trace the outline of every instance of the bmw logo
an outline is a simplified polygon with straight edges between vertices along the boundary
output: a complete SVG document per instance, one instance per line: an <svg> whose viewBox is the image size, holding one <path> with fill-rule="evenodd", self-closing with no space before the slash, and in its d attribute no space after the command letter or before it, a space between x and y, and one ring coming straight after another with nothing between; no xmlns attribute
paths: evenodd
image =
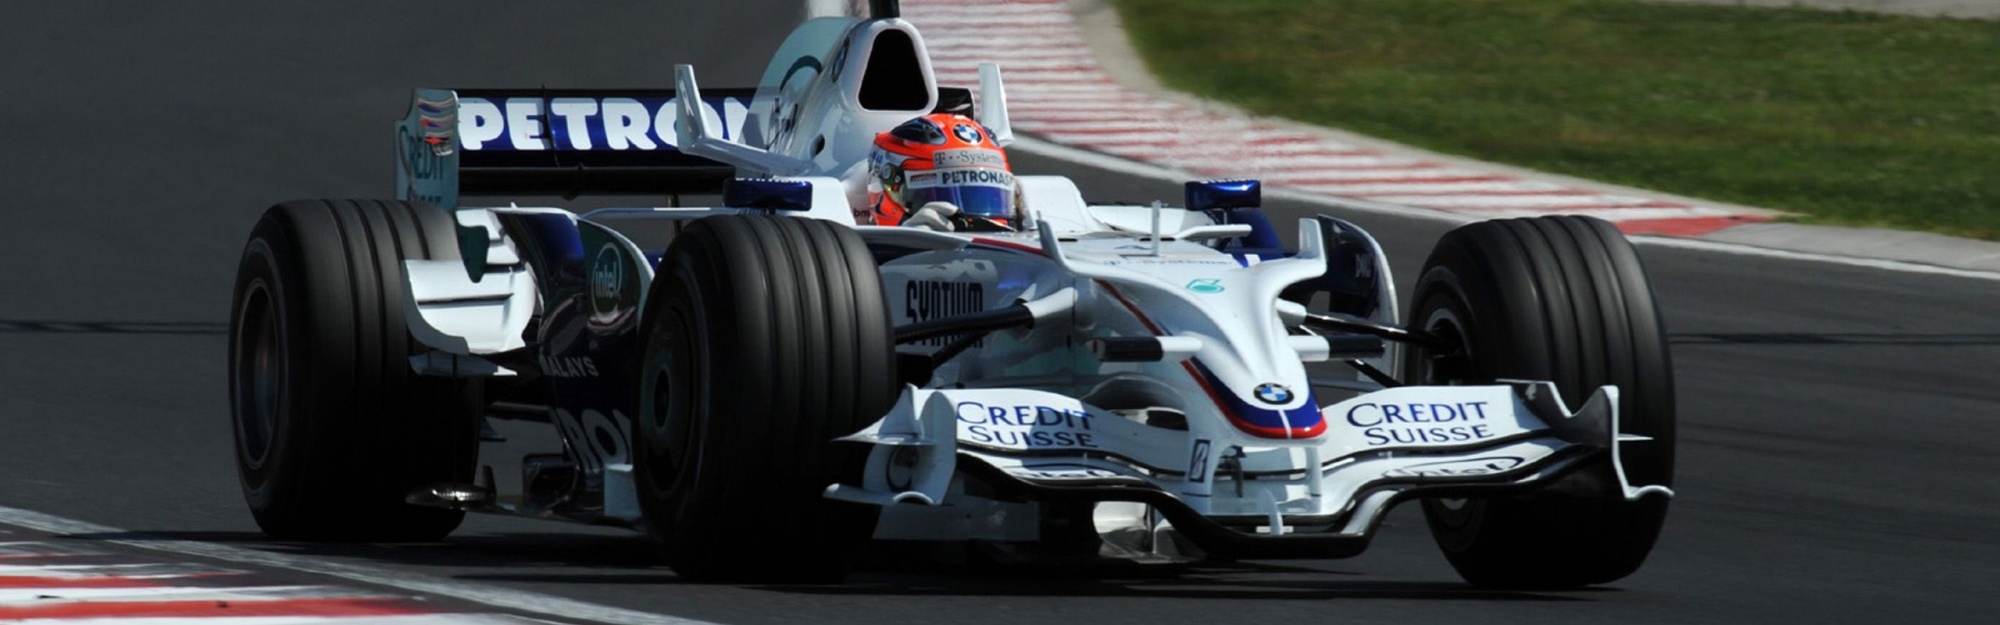
<svg viewBox="0 0 2000 625"><path fill-rule="evenodd" d="M980 143L981 137L979 131L970 125L964 124L956 124L953 129L954 135L963 142L976 144Z"/></svg>
<svg viewBox="0 0 2000 625"><path fill-rule="evenodd" d="M1288 403L1293 399L1293 394L1286 386L1273 383L1265 383L1255 389L1254 394L1259 400L1269 404L1280 405Z"/></svg>

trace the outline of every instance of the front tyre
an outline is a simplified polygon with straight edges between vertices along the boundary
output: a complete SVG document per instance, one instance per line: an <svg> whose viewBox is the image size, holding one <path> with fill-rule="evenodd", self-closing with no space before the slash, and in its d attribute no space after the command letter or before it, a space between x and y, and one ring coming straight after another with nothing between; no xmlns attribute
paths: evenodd
<svg viewBox="0 0 2000 625"><path fill-rule="evenodd" d="M828 484L859 482L867 446L832 441L869 425L890 410L897 393L892 324L877 267L860 237L851 229L809 218L718 216L692 222L677 237L659 266L646 309L633 434L635 480L648 532L662 543L668 563L681 577L704 582L824 582L840 580L855 553L871 537L878 509L824 498Z"/></svg>
<svg viewBox="0 0 2000 625"><path fill-rule="evenodd" d="M246 502L260 528L273 538L306 540L417 541L441 539L460 523L463 512L411 506L403 499L415 487L441 481L470 482L476 448L477 388L454 380L416 377L408 361L414 346L404 323L403 259L456 259L456 240L448 215L437 208L390 201L294 201L269 208L254 228L240 260L233 301L229 354L230 390L237 465Z"/></svg>
<svg viewBox="0 0 2000 625"><path fill-rule="evenodd" d="M1589 217L1555 216L1481 222L1460 227L1442 236L1419 277L1408 325L1454 342L1455 349L1410 348L1403 362L1402 379L1419 384L1489 383L1500 378L1554 381L1568 405L1579 406L1601 384L1618 386L1623 432L1651 437L1651 441L1625 443L1621 450L1632 483L1669 485L1672 478L1675 418L1672 372L1663 325L1646 274L1633 247L1610 223ZM1635 572L1649 553L1663 525L1668 503L1658 496L1630 502L1620 497L1582 495L1550 489L1510 498L1424 500L1423 505L1434 537L1460 576L1475 585L1510 588L1567 588L1614 581Z"/></svg>

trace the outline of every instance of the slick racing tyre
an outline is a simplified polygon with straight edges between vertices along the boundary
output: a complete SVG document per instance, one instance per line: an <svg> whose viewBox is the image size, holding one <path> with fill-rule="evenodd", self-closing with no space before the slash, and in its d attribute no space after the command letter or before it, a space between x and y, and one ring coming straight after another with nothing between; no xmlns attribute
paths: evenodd
<svg viewBox="0 0 2000 625"><path fill-rule="evenodd" d="M1411 348L1403 363L1403 380L1424 384L1489 383L1498 378L1554 380L1568 406L1580 406L1600 384L1618 386L1623 432L1651 437L1650 441L1624 443L1621 452L1632 483L1670 485L1675 435L1675 402L1667 342L1648 279L1631 244L1608 222L1588 217L1562 216L1490 221L1465 225L1444 235L1428 259L1418 281L1408 324L1457 345L1452 349ZM1473 585L1512 588L1563 588L1610 582L1634 572L1649 553L1663 524L1668 502L1660 496L1630 502L1611 494L1583 494L1590 489L1552 488L1510 498L1424 500L1423 505L1434 537L1456 570Z"/></svg>
<svg viewBox="0 0 2000 625"><path fill-rule="evenodd" d="M854 230L816 219L719 215L695 221L678 234L660 264L645 312L633 434L635 482L649 533L660 541L668 564L686 579L707 582L829 582L841 579L851 558L871 535L879 509L823 498L830 483L858 483L868 446L832 440L864 428L887 413L897 395L892 324L876 264Z"/></svg>
<svg viewBox="0 0 2000 625"><path fill-rule="evenodd" d="M269 208L252 231L241 258L235 286L229 350L230 389L237 462L245 498L258 525L272 538L306 540L417 541L441 539L460 523L463 512L417 507L403 502L412 489L441 481L470 482L476 448L477 388L459 381L414 376L409 360L414 346L404 322L403 260L458 258L455 235L447 213L436 208L391 201L294 201Z"/></svg>

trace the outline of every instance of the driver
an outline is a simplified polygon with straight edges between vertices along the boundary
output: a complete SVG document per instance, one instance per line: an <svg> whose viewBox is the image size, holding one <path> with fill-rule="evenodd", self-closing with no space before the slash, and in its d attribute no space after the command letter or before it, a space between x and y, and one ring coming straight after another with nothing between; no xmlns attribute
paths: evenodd
<svg viewBox="0 0 2000 625"><path fill-rule="evenodd" d="M864 225L909 226L954 231L1010 231L1018 226L1018 192L1005 154L979 123L962 115L941 113L915 118L876 136L868 167L867 213L857 215Z"/></svg>

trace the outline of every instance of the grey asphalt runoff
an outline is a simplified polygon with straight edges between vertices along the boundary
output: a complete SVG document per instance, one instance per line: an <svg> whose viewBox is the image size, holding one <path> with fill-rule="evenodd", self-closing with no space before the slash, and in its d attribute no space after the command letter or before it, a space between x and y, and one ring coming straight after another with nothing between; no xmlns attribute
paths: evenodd
<svg viewBox="0 0 2000 625"><path fill-rule="evenodd" d="M700 586L681 583L628 531L478 516L446 543L429 545L308 545L262 541L242 504L231 459L224 365L229 290L243 238L266 205L299 197L380 197L390 194L391 121L403 113L411 86L641 87L666 85L674 62L697 62L708 85L747 84L801 12L793 3L563 4L521 2L163 3L74 1L6 5L0 16L0 171L7 219L0 236L0 503L171 538L203 540L432 575L719 623L1086 622L1103 624L1245 622L1453 623L1988 622L2000 604L1990 585L2000 574L2000 373L2000 296L1993 281L1650 246L1641 248L1673 335L1681 415L1679 493L1660 546L1640 573L1607 588L1557 593L1490 592L1461 585L1431 544L1414 509L1399 509L1368 554L1346 561L1264 562L1169 569L976 567L947 562L885 562L839 587ZM1069 174L1096 201L1177 200L1179 185L1018 155L1017 172ZM1426 220L1351 214L1388 246L1406 297L1417 266L1444 226ZM504 455L519 454L539 433L517 426ZM1319 209L1274 201L1281 222Z"/></svg>

